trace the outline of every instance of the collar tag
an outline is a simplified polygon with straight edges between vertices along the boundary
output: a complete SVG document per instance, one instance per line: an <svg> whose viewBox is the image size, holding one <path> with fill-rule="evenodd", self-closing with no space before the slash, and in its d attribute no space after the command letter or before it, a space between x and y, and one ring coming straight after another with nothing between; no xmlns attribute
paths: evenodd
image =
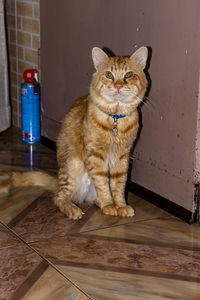
<svg viewBox="0 0 200 300"><path fill-rule="evenodd" d="M118 132L117 124L118 123L114 124L113 129L113 136L117 136ZM117 122L117 121L116 120L116 122Z"/></svg>
<svg viewBox="0 0 200 300"><path fill-rule="evenodd" d="M117 136L118 133L117 122L118 119L123 118L126 116L124 115L117 115L109 114L109 116L110 116L114 119L113 132L113 136Z"/></svg>

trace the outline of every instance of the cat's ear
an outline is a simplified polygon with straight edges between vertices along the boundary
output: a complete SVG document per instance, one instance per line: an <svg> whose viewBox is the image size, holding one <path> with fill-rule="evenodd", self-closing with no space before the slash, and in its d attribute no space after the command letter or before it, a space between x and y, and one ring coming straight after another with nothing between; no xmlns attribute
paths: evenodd
<svg viewBox="0 0 200 300"><path fill-rule="evenodd" d="M148 49L146 47L142 47L140 48L134 52L130 58L133 62L135 64L140 68L143 70L145 68L148 56Z"/></svg>
<svg viewBox="0 0 200 300"><path fill-rule="evenodd" d="M92 50L92 57L94 65L96 69L97 70L101 65L105 64L108 60L109 59L107 55L104 51L97 47L94 47Z"/></svg>

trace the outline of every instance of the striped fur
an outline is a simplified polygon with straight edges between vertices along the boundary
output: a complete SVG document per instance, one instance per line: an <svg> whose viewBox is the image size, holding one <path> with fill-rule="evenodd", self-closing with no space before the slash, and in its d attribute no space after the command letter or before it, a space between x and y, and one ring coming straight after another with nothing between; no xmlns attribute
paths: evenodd
<svg viewBox="0 0 200 300"><path fill-rule="evenodd" d="M147 86L147 81L143 70L145 67L147 56L147 49L142 47L133 54L130 58L124 57L117 57L109 58L100 48L94 48L92 53L94 65L96 69L92 79L89 95L76 100L69 112L65 115L57 142L57 157L59 170L58 175L58 188L55 197L55 203L60 209L64 213L69 217L74 219L78 219L82 217L82 210L74 204L84 200L93 201L99 206L103 213L111 215L131 216L135 213L132 208L126 204L124 197L124 190L127 178L127 173L129 161L129 153L132 145L137 135L139 125L137 108L141 101L145 93ZM126 115L126 118L122 118L117 121L118 131L118 135L113 137L113 119L107 114L113 114ZM112 72L113 78L109 80L105 75L106 70ZM124 76L128 72L133 72L133 76L126 80Z"/></svg>

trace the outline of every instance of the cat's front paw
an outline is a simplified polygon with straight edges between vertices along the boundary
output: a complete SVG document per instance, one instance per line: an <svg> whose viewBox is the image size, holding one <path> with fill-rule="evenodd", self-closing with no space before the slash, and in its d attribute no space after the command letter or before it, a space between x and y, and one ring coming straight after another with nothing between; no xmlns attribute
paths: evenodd
<svg viewBox="0 0 200 300"><path fill-rule="evenodd" d="M84 214L80 208L73 204L70 204L72 205L66 207L65 212L65 213L67 216L69 218L74 220L81 219L83 214Z"/></svg>
<svg viewBox="0 0 200 300"><path fill-rule="evenodd" d="M126 217L130 217L134 216L134 210L131 206L127 205L123 207L119 207L117 210L118 217L119 216Z"/></svg>
<svg viewBox="0 0 200 300"><path fill-rule="evenodd" d="M104 206L102 209L102 212L107 215L117 216L118 215L117 210L115 206L116 205L111 204L111 205Z"/></svg>

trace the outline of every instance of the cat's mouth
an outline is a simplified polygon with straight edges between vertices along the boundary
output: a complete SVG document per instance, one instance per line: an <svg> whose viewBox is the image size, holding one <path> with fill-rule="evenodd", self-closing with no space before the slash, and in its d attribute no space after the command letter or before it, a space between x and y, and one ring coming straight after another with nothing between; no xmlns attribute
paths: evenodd
<svg viewBox="0 0 200 300"><path fill-rule="evenodd" d="M124 100L126 97L122 92L118 91L116 92L114 92L112 96L113 96L113 99L120 100Z"/></svg>
<svg viewBox="0 0 200 300"><path fill-rule="evenodd" d="M115 92L111 94L112 99L115 100L123 101L128 100L131 98L133 98L134 95L131 93L126 93L122 91L115 91Z"/></svg>
<svg viewBox="0 0 200 300"><path fill-rule="evenodd" d="M120 89L122 90L118 90L106 91L101 94L101 95L111 102L113 103L117 101L125 102L128 101L128 103L131 99L131 101L135 100L135 91L130 91L124 90Z"/></svg>

